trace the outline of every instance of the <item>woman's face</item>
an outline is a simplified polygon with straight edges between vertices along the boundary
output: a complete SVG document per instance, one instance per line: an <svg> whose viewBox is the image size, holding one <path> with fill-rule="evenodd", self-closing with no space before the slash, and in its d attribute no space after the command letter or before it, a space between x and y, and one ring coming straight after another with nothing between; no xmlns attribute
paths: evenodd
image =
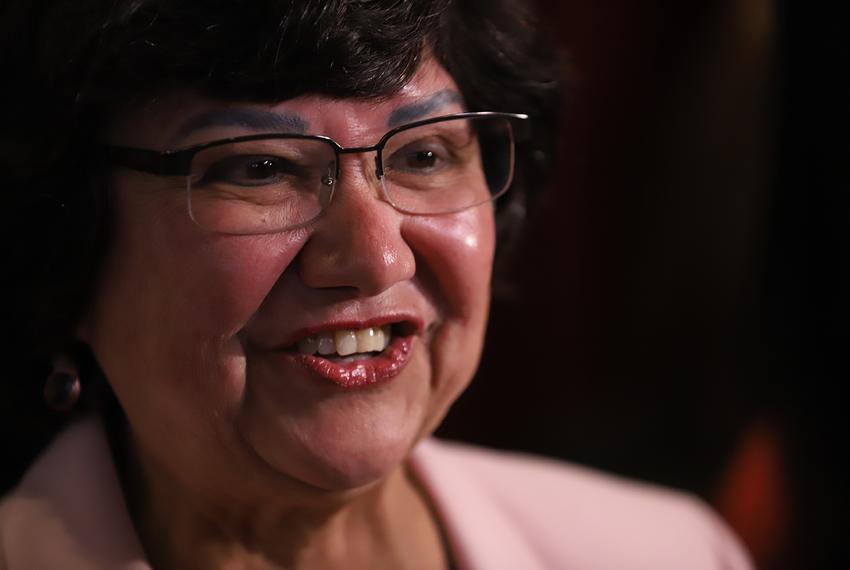
<svg viewBox="0 0 850 570"><path fill-rule="evenodd" d="M211 492L255 488L261 497L268 485L304 483L322 489L351 489L379 479L400 464L418 439L432 431L473 375L480 353L486 321L494 243L493 211L490 203L451 215L415 216L403 214L384 201L374 175L374 153L344 155L333 201L319 218L303 228L265 235L224 235L201 230L188 216L184 179L116 169L113 175L115 234L93 305L81 327L126 413L138 453L170 476ZM123 117L109 133L110 143L162 150L261 131L274 131L277 121L301 121L307 133L327 135L345 147L373 145L400 116L408 121L462 111L455 83L440 66L428 62L395 97L374 101L305 96L272 105L213 102L184 94L169 96ZM367 328L391 323L400 354L345 363L316 357L306 363L290 347L306 336ZM345 384L344 374L361 369L382 381L353 387ZM257 110L269 119L268 128L256 124Z"/></svg>

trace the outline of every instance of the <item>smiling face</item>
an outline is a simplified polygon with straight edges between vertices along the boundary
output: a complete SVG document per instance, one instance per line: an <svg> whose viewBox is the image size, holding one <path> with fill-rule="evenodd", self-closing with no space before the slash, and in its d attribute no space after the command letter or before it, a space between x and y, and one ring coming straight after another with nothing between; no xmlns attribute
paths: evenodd
<svg viewBox="0 0 850 570"><path fill-rule="evenodd" d="M490 203L449 215L417 216L401 213L385 201L375 174L374 153L343 155L333 200L320 217L299 229L260 235L229 235L202 230L187 214L185 178L156 176L119 168L113 174L114 237L93 305L80 330L95 353L126 414L138 453L169 476L210 494L234 493L265 499L270 489L351 489L378 480L402 463L414 442L431 432L472 377L480 354L487 314L494 243L493 209ZM124 117L109 133L110 141L125 146L165 150L255 132L246 117L277 116L299 121L306 133L327 135L345 147L371 146L402 117L407 121L462 111L451 76L434 63L426 63L397 95L377 101L301 97L273 105L225 104L179 94ZM352 362L298 354L298 343L307 351L338 334L336 349L377 325L390 326L390 344L383 353ZM353 389L339 378L361 369L378 382Z"/></svg>

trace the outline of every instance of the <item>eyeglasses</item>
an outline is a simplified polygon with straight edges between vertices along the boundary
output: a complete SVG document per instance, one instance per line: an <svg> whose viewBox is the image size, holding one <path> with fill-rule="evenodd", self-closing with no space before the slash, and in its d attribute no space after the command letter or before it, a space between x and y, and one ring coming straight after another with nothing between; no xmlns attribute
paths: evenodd
<svg viewBox="0 0 850 570"><path fill-rule="evenodd" d="M513 177L515 156L515 125L523 125L529 116L522 114L488 112L458 113L419 121L391 129L374 146L345 148L326 136L294 134L259 134L214 141L175 151L158 151L112 146L106 146L106 157L112 164L162 176L182 176L186 178L189 218L208 231L231 234L255 234L272 233L298 228L316 219L331 202L340 174L340 155L375 152L375 176L380 182L384 199L400 212L421 215L449 214L471 208L496 199L508 190Z"/></svg>

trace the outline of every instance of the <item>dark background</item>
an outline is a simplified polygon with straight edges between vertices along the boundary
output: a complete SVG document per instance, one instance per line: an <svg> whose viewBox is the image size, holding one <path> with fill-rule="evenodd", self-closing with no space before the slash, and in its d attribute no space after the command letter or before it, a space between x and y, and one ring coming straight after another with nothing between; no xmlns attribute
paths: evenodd
<svg viewBox="0 0 850 570"><path fill-rule="evenodd" d="M840 4L742 0L538 1L572 59L573 82L555 182L543 202L529 212L529 230L511 267L512 287L498 288L481 369L470 389L455 406L438 434L497 447L542 453L695 492L713 504L742 537L761 569L850 567L843 535L847 522L845 454L848 450L840 381L850 379L839 328L848 321L845 233L848 226L848 89L850 21Z"/></svg>

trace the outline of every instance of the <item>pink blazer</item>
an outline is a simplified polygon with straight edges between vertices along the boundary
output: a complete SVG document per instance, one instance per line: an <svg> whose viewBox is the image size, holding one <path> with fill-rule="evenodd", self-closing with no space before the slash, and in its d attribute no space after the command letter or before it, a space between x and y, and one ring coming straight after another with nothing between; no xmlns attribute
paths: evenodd
<svg viewBox="0 0 850 570"><path fill-rule="evenodd" d="M546 459L491 451L430 439L421 443L411 456L412 469L431 496L448 536L453 557L460 568L525 570L558 569L625 570L629 569L740 570L752 568L749 560L734 536L704 504L686 495L597 473L588 469ZM95 418L76 423L59 436L29 470L17 488L0 503L0 568L11 570L150 570L127 512L101 424Z"/></svg>

